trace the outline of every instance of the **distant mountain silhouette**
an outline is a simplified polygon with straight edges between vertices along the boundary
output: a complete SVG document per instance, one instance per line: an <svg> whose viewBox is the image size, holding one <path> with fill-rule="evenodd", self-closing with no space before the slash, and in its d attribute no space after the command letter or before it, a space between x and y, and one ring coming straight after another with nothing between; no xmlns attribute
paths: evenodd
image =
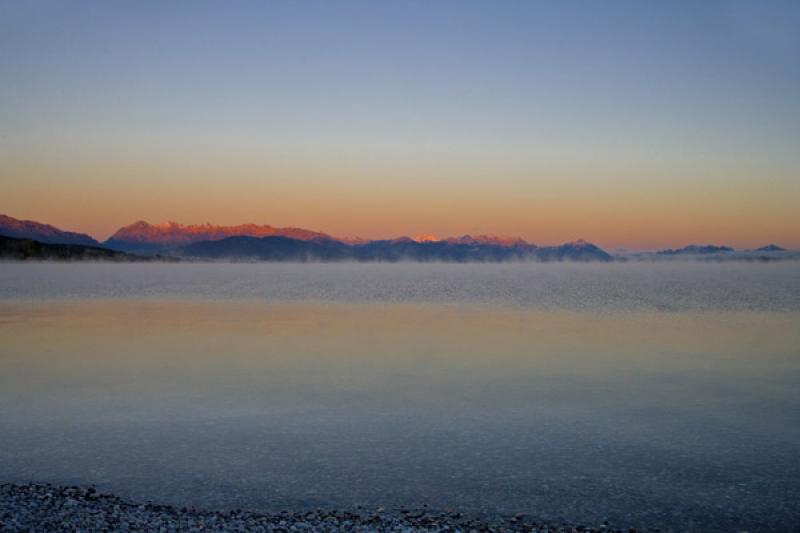
<svg viewBox="0 0 800 533"><path fill-rule="evenodd" d="M115 251L95 246L90 246L75 244L54 244L44 243L29 239L21 239L10 237L0 236L0 260L23 261L33 260L54 261L115 261L119 262L136 261L151 261L157 259L152 257L142 257L123 252Z"/></svg>
<svg viewBox="0 0 800 533"><path fill-rule="evenodd" d="M1 259L80 259L143 260L140 256L121 254L117 252L150 256L156 260L165 260L171 256L213 260L277 261L446 262L561 261L604 261L653 260L679 258L707 261L765 261L800 259L800 255L774 244L739 252L728 246L694 245L654 252L620 253L613 257L597 246L582 239L557 246L537 246L521 238L480 234L441 238L430 234L379 240L371 240L355 237L337 239L325 233L300 228L250 224L232 226L200 225L185 225L174 222L156 224L140 221L121 228L102 244L86 234L64 231L48 224L0 215L0 235L12 239L4 241ZM45 245L76 245L80 248L52 248ZM14 243L13 240L27 240L27 243Z"/></svg>
<svg viewBox="0 0 800 533"><path fill-rule="evenodd" d="M233 226L216 226L208 224L198 225L184 225L173 222L154 225L144 221L139 221L117 230L103 245L116 250L143 253L153 253L205 241L212 241L241 236L254 237L281 236L303 241L332 239L327 234L296 228L278 228L267 225L248 224Z"/></svg>
<svg viewBox="0 0 800 533"><path fill-rule="evenodd" d="M489 244L503 246L526 246L529 244L526 241L520 238L510 237L504 237L489 235L478 235L474 236L470 235L464 235L460 237L453 237L445 239L447 242L459 244Z"/></svg>
<svg viewBox="0 0 800 533"><path fill-rule="evenodd" d="M553 247L538 247L530 244L510 246L492 244L466 243L442 241L427 241L419 242L409 238L370 241L366 243L349 244L332 239L302 241L285 237L231 237L226 239L200 242L174 249L175 254L186 257L206 259L277 261L325 261L397 262L402 261L427 262L493 262L530 260L539 261L609 261L613 258L598 247L582 240Z"/></svg>
<svg viewBox="0 0 800 533"><path fill-rule="evenodd" d="M175 249L173 252L180 256L208 259L228 259L270 261L333 261L350 259L350 246L334 240L306 241L279 236L261 237L236 236L219 240L199 242Z"/></svg>
<svg viewBox="0 0 800 533"><path fill-rule="evenodd" d="M536 250L536 259L543 261L612 261L613 257L602 249L595 245L580 238L579 240L552 247L541 247Z"/></svg>
<svg viewBox="0 0 800 533"><path fill-rule="evenodd" d="M636 260L643 261L658 261L685 260L705 262L768 262L790 260L800 260L800 253L788 251L776 245L772 244L757 249L745 250L737 250L726 246L704 245L690 245L682 248L663 250L656 252L643 252L625 253L617 255L616 259L622 261Z"/></svg>
<svg viewBox="0 0 800 533"><path fill-rule="evenodd" d="M609 261L613 258L595 245L581 241L553 247L538 247L519 238L500 237L487 235L454 237L440 240L432 234L383 240L347 239L339 240L324 233L297 228L278 228L266 225L249 224L236 226L184 225L173 222L155 225L140 221L119 230L103 244L112 249L140 253L165 253L194 258L281 261L436 261L465 262L472 261L495 262L513 260L532 260L549 261L572 260L582 261L593 260Z"/></svg>
<svg viewBox="0 0 800 533"><path fill-rule="evenodd" d="M99 246L99 242L87 235L79 233L64 231L50 225L28 220L21 220L5 215L0 214L0 236L22 239L29 239L48 244L74 244L90 246Z"/></svg>
<svg viewBox="0 0 800 533"><path fill-rule="evenodd" d="M786 251L786 249L777 245L773 244L770 244L765 246L758 248L753 251L758 252L782 252Z"/></svg>
<svg viewBox="0 0 800 533"><path fill-rule="evenodd" d="M725 246L705 245L689 245L679 249L669 249L656 252L656 255L668 256L683 255L702 255L726 253L731 253L736 251L733 248Z"/></svg>

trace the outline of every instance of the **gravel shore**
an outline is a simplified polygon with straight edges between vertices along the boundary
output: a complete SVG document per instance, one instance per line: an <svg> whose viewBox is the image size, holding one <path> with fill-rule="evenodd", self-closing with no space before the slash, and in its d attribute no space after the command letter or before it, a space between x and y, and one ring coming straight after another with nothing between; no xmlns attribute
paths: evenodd
<svg viewBox="0 0 800 533"><path fill-rule="evenodd" d="M168 533L182 531L259 532L342 531L365 532L387 531L392 532L517 532L548 533L563 532L636 532L632 529L619 530L606 524L593 526L572 526L538 523L522 515L488 518L471 517L458 512L402 509L398 510L323 510L266 514L241 510L213 511L181 508L165 505L132 503L110 494L103 494L90 487L68 487L45 484L0 484L0 532L40 532L147 531Z"/></svg>

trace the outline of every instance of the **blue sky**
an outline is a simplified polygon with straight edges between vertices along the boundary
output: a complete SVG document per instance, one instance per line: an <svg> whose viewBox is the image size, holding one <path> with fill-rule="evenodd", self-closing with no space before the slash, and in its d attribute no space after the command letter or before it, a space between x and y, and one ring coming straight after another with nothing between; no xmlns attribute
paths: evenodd
<svg viewBox="0 0 800 533"><path fill-rule="evenodd" d="M633 198L675 217L659 202L719 197L713 233L702 234L708 214L697 212L698 237L720 238L737 229L734 217L758 217L766 233L789 239L799 229L786 207L797 200L800 159L800 2L51 2L0 2L0 175L13 193L3 211L28 217L52 215L63 223L88 225L102 234L136 211L150 217L233 222L237 211L213 206L212 198L225 186L225 203L242 203L241 215L256 222L335 226L320 228L354 234L370 224L383 233L477 231L561 237L558 227L592 238L577 216L525 218L526 205L502 196L519 193L599 212L612 193L630 203ZM86 200L71 213L40 197L41 190L97 191L129 196L130 210L105 210ZM653 239L636 235L631 244L668 243L685 238L685 228L668 238L668 225L633 211L601 232L608 241L623 245L625 226L653 223ZM341 224L322 204L300 200L308 186L330 195L345 190L355 219ZM154 195L172 193L183 186L206 191L191 198L196 209L151 200ZM409 207L376 224L369 223L379 204L392 194ZM456 189L465 191L456 206L444 199ZM405 189L425 190L432 200L406 195ZM495 203L481 210L481 198L489 196ZM250 205L254 190L264 201ZM419 227L401 225L411 218Z"/></svg>

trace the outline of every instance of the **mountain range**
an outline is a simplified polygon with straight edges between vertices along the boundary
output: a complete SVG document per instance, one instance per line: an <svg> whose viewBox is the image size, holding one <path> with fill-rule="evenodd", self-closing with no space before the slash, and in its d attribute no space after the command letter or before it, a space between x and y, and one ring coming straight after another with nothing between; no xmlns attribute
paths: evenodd
<svg viewBox="0 0 800 533"><path fill-rule="evenodd" d="M349 244L333 239L303 241L277 236L259 238L240 236L214 241L204 241L175 249L171 252L181 257L209 259L227 259L273 261L340 261L385 262L411 261L418 262L495 262L533 260L540 261L611 261L612 257L598 247L583 240L552 247L540 247L529 244L508 245L442 241L417 241L409 238L370 241L362 244Z"/></svg>
<svg viewBox="0 0 800 533"><path fill-rule="evenodd" d="M594 244L581 240L556 246L540 247L521 239L482 235L439 239L433 236L403 237L387 240L337 239L325 233L297 228L287 228L250 224L236 226L184 225L173 222L155 225L142 221L121 228L102 244L87 235L63 231L51 226L31 221L22 221L4 215L0 220L0 235L27 239L46 244L73 244L87 246L100 246L113 251L147 255L160 254L175 257L210 260L319 261L397 261L496 262L514 260L561 261L611 261L612 257Z"/></svg>
<svg viewBox="0 0 800 533"><path fill-rule="evenodd" d="M4 242L6 252L26 248L30 253L25 257L72 255L78 258L99 256L97 250L152 256L156 255L206 260L311 261L398 261L493 262L530 260L537 261L607 261L626 258L612 256L594 244L580 240L556 246L537 246L520 238L485 235L466 235L441 239L431 235L381 240L368 240L357 238L336 238L326 233L299 228L249 224L233 226L197 225L184 225L174 222L155 224L139 221L119 229L107 240L102 243L85 234L62 230L47 224L0 215L0 236L37 242L46 245L74 245L88 247L94 250L64 250L37 248L30 244ZM766 259L782 258L787 250L773 244L750 251L738 252L731 247L711 245L692 245L636 255L641 259L661 259L703 257L738 259L753 259L755 253ZM124 260L125 256L110 256Z"/></svg>
<svg viewBox="0 0 800 533"><path fill-rule="evenodd" d="M103 245L109 248L123 251L143 253L151 253L163 251L204 241L216 241L231 237L266 237L275 236L284 237L300 241L333 240L330 236L323 233L297 228L278 228L267 225L248 224L235 226L216 226L208 224L198 225L182 225L175 222L154 225L143 221L138 221L115 232Z"/></svg>
<svg viewBox="0 0 800 533"><path fill-rule="evenodd" d="M736 251L733 248L725 246L707 245L690 245L677 249L667 249L656 252L657 255L671 256L682 255L698 255L723 254L732 253Z"/></svg>

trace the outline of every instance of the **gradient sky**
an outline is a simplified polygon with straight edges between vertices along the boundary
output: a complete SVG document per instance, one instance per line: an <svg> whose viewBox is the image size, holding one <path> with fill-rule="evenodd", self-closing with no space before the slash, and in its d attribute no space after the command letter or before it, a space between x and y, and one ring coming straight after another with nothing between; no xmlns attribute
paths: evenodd
<svg viewBox="0 0 800 533"><path fill-rule="evenodd" d="M746 247L771 243L800 247L800 1L606 2L462 1L320 2L89 2L0 0L0 213L47 222L104 238L118 227L139 220L226 224L249 222L299 226L344 236L383 237L430 232L441 236L482 233L517 235L541 245L583 237L606 247L650 248L699 242Z"/></svg>

